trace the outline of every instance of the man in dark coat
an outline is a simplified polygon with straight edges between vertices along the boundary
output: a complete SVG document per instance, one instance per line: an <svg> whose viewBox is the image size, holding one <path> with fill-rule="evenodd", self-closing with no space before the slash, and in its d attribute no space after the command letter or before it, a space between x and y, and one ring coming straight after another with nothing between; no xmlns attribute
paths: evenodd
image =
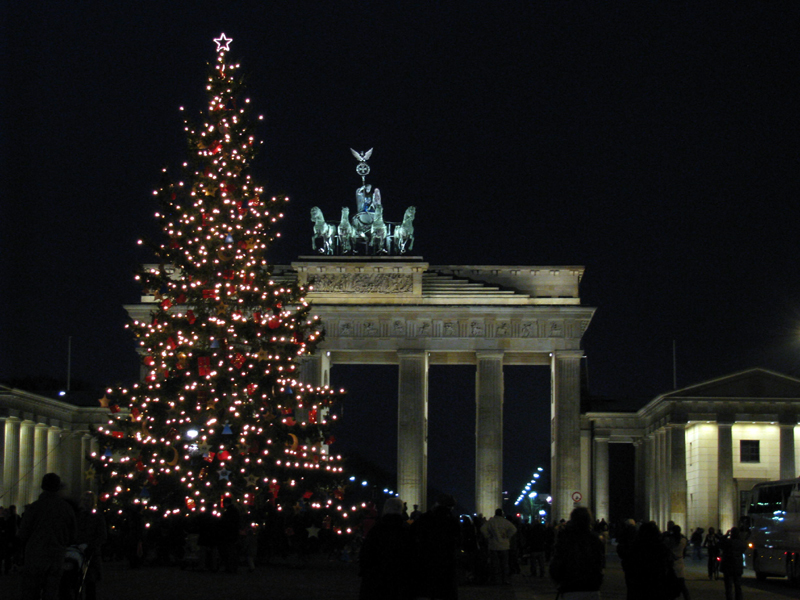
<svg viewBox="0 0 800 600"><path fill-rule="evenodd" d="M412 533L416 545L421 581L418 597L441 600L457 600L456 565L456 554L460 547L460 525L458 520L451 512L455 505L453 496L441 493L432 509L421 516L412 526Z"/></svg>
<svg viewBox="0 0 800 600"><path fill-rule="evenodd" d="M25 548L22 575L23 600L56 600L67 546L74 542L77 534L77 521L75 511L70 504L59 496L61 481L56 473L48 473L43 478L41 486L43 491L37 500L25 510L19 529L19 537Z"/></svg>
<svg viewBox="0 0 800 600"><path fill-rule="evenodd" d="M620 552L627 588L627 600L670 600L678 594L673 586L677 584L674 577L672 552L663 542L662 535L656 523L651 521L642 523L633 542L625 550Z"/></svg>
<svg viewBox="0 0 800 600"><path fill-rule="evenodd" d="M569 520L557 535L553 557L550 566L550 575L558 585L559 592L565 600L572 594L580 593L582 597L591 597L586 595L593 593L599 598L599 590L603 580L605 564L605 546L598 536L592 531L592 516L588 508L579 506L572 511Z"/></svg>
<svg viewBox="0 0 800 600"><path fill-rule="evenodd" d="M741 534L739 528L733 527L726 536L719 540L719 546L722 553L722 557L720 570L723 574L726 600L742 600L742 595L741 580L743 572L743 556L746 551L746 544L741 538Z"/></svg>
<svg viewBox="0 0 800 600"><path fill-rule="evenodd" d="M383 514L376 524L370 529L359 554L359 574L362 578L359 600L409 600L415 597L413 584L415 573L413 566L413 546L410 534L410 528L403 515L403 502L398 498L390 498L384 503Z"/></svg>

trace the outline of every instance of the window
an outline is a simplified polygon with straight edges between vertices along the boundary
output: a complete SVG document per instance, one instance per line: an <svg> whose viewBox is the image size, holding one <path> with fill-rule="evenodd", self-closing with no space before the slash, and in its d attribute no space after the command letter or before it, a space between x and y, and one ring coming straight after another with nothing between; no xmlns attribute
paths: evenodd
<svg viewBox="0 0 800 600"><path fill-rule="evenodd" d="M760 463L760 453L759 440L740 440L740 461L743 463Z"/></svg>

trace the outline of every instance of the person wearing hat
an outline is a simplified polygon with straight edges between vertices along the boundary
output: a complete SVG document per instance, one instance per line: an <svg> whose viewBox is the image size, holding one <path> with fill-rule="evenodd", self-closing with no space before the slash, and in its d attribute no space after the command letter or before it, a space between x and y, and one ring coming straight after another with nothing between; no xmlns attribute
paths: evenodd
<svg viewBox="0 0 800 600"><path fill-rule="evenodd" d="M56 473L48 473L43 477L41 486L43 490L38 499L25 510L19 529L19 538L25 549L22 571L22 591L24 600L57 600L60 580L67 547L76 540L77 532L77 520L74 508L59 495L61 488L61 479Z"/></svg>

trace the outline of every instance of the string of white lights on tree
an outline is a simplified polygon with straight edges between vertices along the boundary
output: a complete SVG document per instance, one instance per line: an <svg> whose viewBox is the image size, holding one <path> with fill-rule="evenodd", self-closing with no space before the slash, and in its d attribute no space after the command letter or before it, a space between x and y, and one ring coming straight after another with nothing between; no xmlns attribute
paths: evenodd
<svg viewBox="0 0 800 600"><path fill-rule="evenodd" d="M227 60L231 39L223 34L216 39L217 55L207 80L208 105L200 125L184 124L191 153L177 182L164 171L164 184L153 192L161 207L156 215L166 240L152 246L158 263L143 268L137 277L154 308L148 320L133 320L129 325L137 339L146 374L142 382L127 388L109 389L100 404L110 409L110 422L96 431L100 444L87 477L98 477L102 501L121 507L134 503L165 516L217 513L225 496L249 507L269 502L279 509L289 502L346 513L341 501L344 493L341 457L330 454L332 414L329 409L343 392L304 384L298 378L298 358L314 351L322 336L321 324L304 297L309 289L274 277L265 253L275 239L287 197L265 198L263 188L252 182L250 167L256 148L250 99L245 96L240 65Z"/></svg>

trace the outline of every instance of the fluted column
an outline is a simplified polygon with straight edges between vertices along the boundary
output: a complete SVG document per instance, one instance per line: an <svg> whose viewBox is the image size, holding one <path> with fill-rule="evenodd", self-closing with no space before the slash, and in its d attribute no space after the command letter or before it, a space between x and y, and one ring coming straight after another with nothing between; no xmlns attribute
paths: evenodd
<svg viewBox="0 0 800 600"><path fill-rule="evenodd" d="M719 508L719 522L721 531L727 531L735 525L735 506L733 472L732 422L719 422L718 427L718 486Z"/></svg>
<svg viewBox="0 0 800 600"><path fill-rule="evenodd" d="M5 450L5 429L6 417L0 417L0 465L6 465ZM4 505L7 504L5 496L6 494L4 472L4 468L0 468L0 505Z"/></svg>
<svg viewBox="0 0 800 600"><path fill-rule="evenodd" d="M672 424L669 429L670 441L670 476L669 489L671 520L686 530L689 526L687 519L687 484L685 426L681 424Z"/></svg>
<svg viewBox="0 0 800 600"><path fill-rule="evenodd" d="M645 441L642 437L634 442L635 462L634 503L634 514L627 516L633 518L637 521L643 521L647 513L646 508L646 485L647 477L646 462Z"/></svg>
<svg viewBox="0 0 800 600"><path fill-rule="evenodd" d="M666 524L667 519L665 515L667 514L666 508L667 502L667 488L666 484L667 478L667 462L668 458L666 444L666 434L664 429L660 428L656 433L657 459L655 475L656 479L656 521L662 529Z"/></svg>
<svg viewBox="0 0 800 600"><path fill-rule="evenodd" d="M34 491L32 484L34 448L34 421L25 420L20 423L19 448L19 484L16 504L20 507L30 503L36 499L31 497Z"/></svg>
<svg viewBox="0 0 800 600"><path fill-rule="evenodd" d="M46 473L57 473L61 471L59 459L60 453L58 450L60 443L60 428L51 425L47 432L46 468L45 466Z"/></svg>
<svg viewBox="0 0 800 600"><path fill-rule="evenodd" d="M656 475L657 469L655 456L656 450L655 434L652 432L645 437L645 460L647 476L645 489L646 491L646 513L644 518L647 520L657 520L655 499L656 489Z"/></svg>
<svg viewBox="0 0 800 600"><path fill-rule="evenodd" d="M423 511L427 501L427 430L428 408L428 351L400 350L398 354L399 372L398 397L398 489L401 499L411 506L418 504Z"/></svg>
<svg viewBox="0 0 800 600"><path fill-rule="evenodd" d="M582 351L557 351L552 353L551 362L551 388L552 392L551 413L553 449L552 453L552 517L556 523L562 518L567 519L573 505L572 493L580 490L581 463L580 458L580 361L583 355Z"/></svg>
<svg viewBox="0 0 800 600"><path fill-rule="evenodd" d="M299 361L299 380L308 385L312 385L316 387L321 387L326 385L330 385L330 370L331 362L327 352L318 352L317 354L302 356Z"/></svg>
<svg viewBox="0 0 800 600"><path fill-rule="evenodd" d="M794 435L795 423L780 423L780 479L793 479L798 476L795 461L795 437Z"/></svg>
<svg viewBox="0 0 800 600"><path fill-rule="evenodd" d="M66 430L62 432L61 443L59 449L61 456L59 474L65 487L65 496L76 498L80 492L80 484L76 485L76 478L78 470L80 466L79 453L79 447L76 443L76 433Z"/></svg>
<svg viewBox="0 0 800 600"><path fill-rule="evenodd" d="M502 507L503 439L503 402L504 390L503 367L503 352L480 352L476 354L477 363L476 380L476 511L488 517L494 514L495 509Z"/></svg>
<svg viewBox="0 0 800 600"><path fill-rule="evenodd" d="M609 514L609 438L605 436L603 437L595 437L593 454L594 458L594 497L595 503L594 510L596 519L605 519L606 523L610 521Z"/></svg>
<svg viewBox="0 0 800 600"><path fill-rule="evenodd" d="M34 464L32 477L31 479L34 492L39 489L42 479L46 472L47 462L47 447L48 425L41 423L37 423L34 428L34 454L33 458Z"/></svg>

